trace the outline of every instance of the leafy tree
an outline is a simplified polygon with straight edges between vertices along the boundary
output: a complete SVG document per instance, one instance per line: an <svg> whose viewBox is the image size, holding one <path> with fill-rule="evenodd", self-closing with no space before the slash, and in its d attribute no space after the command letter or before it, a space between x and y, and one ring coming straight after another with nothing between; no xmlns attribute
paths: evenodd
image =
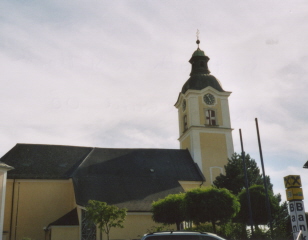
<svg viewBox="0 0 308 240"><path fill-rule="evenodd" d="M221 225L219 230L217 234L229 240L236 240L240 239L243 240L248 239L249 231L247 231L246 224L238 223L234 223L230 221Z"/></svg>
<svg viewBox="0 0 308 240"><path fill-rule="evenodd" d="M258 229L258 225L265 224L269 223L268 222L268 216L266 202L266 197L264 187L261 185L254 185L249 188L250 195L251 201L252 215L253 219L256 229ZM238 218L239 220L244 223L249 223L249 214L246 191L245 188L238 196L241 206L240 213L239 211ZM272 191L268 191L268 193L270 205L272 216L272 218L276 215L279 208L279 202L277 197L273 196Z"/></svg>
<svg viewBox="0 0 308 240"><path fill-rule="evenodd" d="M225 188L229 190L236 195L242 191L245 187L245 181L244 176L243 163L241 155L234 153L231 158L225 166L225 175L221 174L217 177L212 184L218 188ZM245 160L247 172L248 184L249 186L256 185L263 185L263 179L258 166L254 159L251 158L249 154L245 155ZM266 176L267 184L269 190L272 190L272 186L269 176Z"/></svg>
<svg viewBox="0 0 308 240"><path fill-rule="evenodd" d="M124 209L120 209L117 207L112 205L108 205L107 203L94 200L89 200L87 205L86 208L87 214L87 218L92 222L97 225L100 230L100 235L102 240L102 232L106 233L107 237L108 240L109 240L109 236L111 228L116 227L124 228L123 224L127 213L127 209L123 208Z"/></svg>
<svg viewBox="0 0 308 240"><path fill-rule="evenodd" d="M152 213L153 213L152 217L155 222L167 224L176 224L177 228L177 230L180 230L180 223L184 221L185 220L183 208L182 207L185 194L183 193L179 193L181 194L171 194L164 198L157 201L152 204Z"/></svg>
<svg viewBox="0 0 308 240"><path fill-rule="evenodd" d="M261 229L257 229L254 235L256 237L263 235L270 235L277 239L286 239L290 236L291 228L287 207L286 203L280 204L281 200L280 194L276 195L273 194L273 186L270 181L270 177L266 175L266 180L271 203L271 208L273 228L273 233L269 234L265 232L263 234ZM242 192L245 188L245 184L243 167L243 163L241 155L235 153L228 161L228 163L225 167L225 175L220 174L216 179L213 184L218 188L224 187L230 190L234 194L242 196L241 205L247 205L247 201L246 190L244 195ZM260 170L257 165L254 159L250 158L249 154L245 155L245 160L248 178L248 186L258 185L262 185L260 194L265 198L265 194L263 184L264 184L262 175L260 174ZM252 205L253 211L257 209L262 209L263 214L266 219L268 215L266 211L265 201L262 200L263 208L260 203L256 206ZM254 198L250 192L250 197L252 202L255 202L253 198ZM248 216L248 211L246 207L246 213ZM234 220L239 221L238 217ZM254 222L256 222L254 218Z"/></svg>
<svg viewBox="0 0 308 240"><path fill-rule="evenodd" d="M187 219L192 221L197 224L207 222L212 222L213 230L216 234L216 221L226 221L235 216L238 212L240 208L240 205L236 197L232 194L226 189L219 189L211 187L209 188L198 188L188 191L185 196L185 210Z"/></svg>
<svg viewBox="0 0 308 240"><path fill-rule="evenodd" d="M291 223L290 217L288 211L288 207L287 202L283 202L278 208L278 209L273 219L273 235L275 239L293 239ZM277 199L279 200L278 196Z"/></svg>
<svg viewBox="0 0 308 240"><path fill-rule="evenodd" d="M216 233L220 236L229 240L236 240L240 239L243 240L247 240L248 238L248 232L246 226L246 224L239 223L235 223L228 221L230 222L226 222L218 224L217 225ZM195 225L195 226L186 229L184 229L189 231L206 232L213 232L213 229L212 224L208 223L204 223L204 224Z"/></svg>

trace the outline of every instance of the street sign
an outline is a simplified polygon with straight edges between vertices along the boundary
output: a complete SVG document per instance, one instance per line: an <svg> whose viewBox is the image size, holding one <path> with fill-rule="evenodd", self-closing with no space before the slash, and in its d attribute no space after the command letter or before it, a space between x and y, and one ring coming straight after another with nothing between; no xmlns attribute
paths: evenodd
<svg viewBox="0 0 308 240"><path fill-rule="evenodd" d="M303 201L292 201L290 202L289 203L289 209L293 234L294 239L296 239L300 231L301 229L302 231L303 239L306 240L308 240L308 236L306 220L305 215L304 205Z"/></svg>
<svg viewBox="0 0 308 240"><path fill-rule="evenodd" d="M284 180L285 188L300 187L302 186L301 182L300 175L291 175L284 177Z"/></svg>
<svg viewBox="0 0 308 240"><path fill-rule="evenodd" d="M288 188L290 189L286 189L286 193L287 201L298 200L302 200L304 199L303 192L302 188Z"/></svg>

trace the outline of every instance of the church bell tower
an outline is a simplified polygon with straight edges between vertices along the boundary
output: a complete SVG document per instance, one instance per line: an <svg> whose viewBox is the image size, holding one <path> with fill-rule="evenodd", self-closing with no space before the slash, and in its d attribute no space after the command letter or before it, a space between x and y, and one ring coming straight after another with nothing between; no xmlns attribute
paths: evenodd
<svg viewBox="0 0 308 240"><path fill-rule="evenodd" d="M224 173L224 167L233 153L234 153L228 99L231 93L223 89L220 83L210 72L208 68L209 57L199 48L200 40L197 40L198 47L189 61L192 66L191 70L190 77L183 86L175 106L178 110L179 132L179 136L180 148L189 150L193 159L196 162L206 178L206 186L212 185L213 182L220 173Z"/></svg>

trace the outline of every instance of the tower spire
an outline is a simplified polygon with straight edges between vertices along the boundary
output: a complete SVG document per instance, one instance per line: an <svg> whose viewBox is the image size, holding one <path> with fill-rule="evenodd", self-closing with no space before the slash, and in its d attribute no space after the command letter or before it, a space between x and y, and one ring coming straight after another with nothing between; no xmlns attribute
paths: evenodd
<svg viewBox="0 0 308 240"><path fill-rule="evenodd" d="M197 30L196 34L197 40L196 42L198 46L198 50L199 48L200 40L199 39L199 35L200 33L198 29Z"/></svg>

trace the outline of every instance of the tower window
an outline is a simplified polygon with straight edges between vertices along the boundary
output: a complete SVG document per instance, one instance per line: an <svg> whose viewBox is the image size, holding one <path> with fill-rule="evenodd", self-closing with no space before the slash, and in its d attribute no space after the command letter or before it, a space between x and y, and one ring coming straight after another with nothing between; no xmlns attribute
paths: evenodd
<svg viewBox="0 0 308 240"><path fill-rule="evenodd" d="M207 109L206 111L205 109L206 125L214 126L217 126L216 111L214 110Z"/></svg>
<svg viewBox="0 0 308 240"><path fill-rule="evenodd" d="M204 61L201 61L200 63L200 67L204 67L205 65L204 66Z"/></svg>
<svg viewBox="0 0 308 240"><path fill-rule="evenodd" d="M183 119L183 124L184 130L185 132L188 128L187 119L187 115L185 115Z"/></svg>

